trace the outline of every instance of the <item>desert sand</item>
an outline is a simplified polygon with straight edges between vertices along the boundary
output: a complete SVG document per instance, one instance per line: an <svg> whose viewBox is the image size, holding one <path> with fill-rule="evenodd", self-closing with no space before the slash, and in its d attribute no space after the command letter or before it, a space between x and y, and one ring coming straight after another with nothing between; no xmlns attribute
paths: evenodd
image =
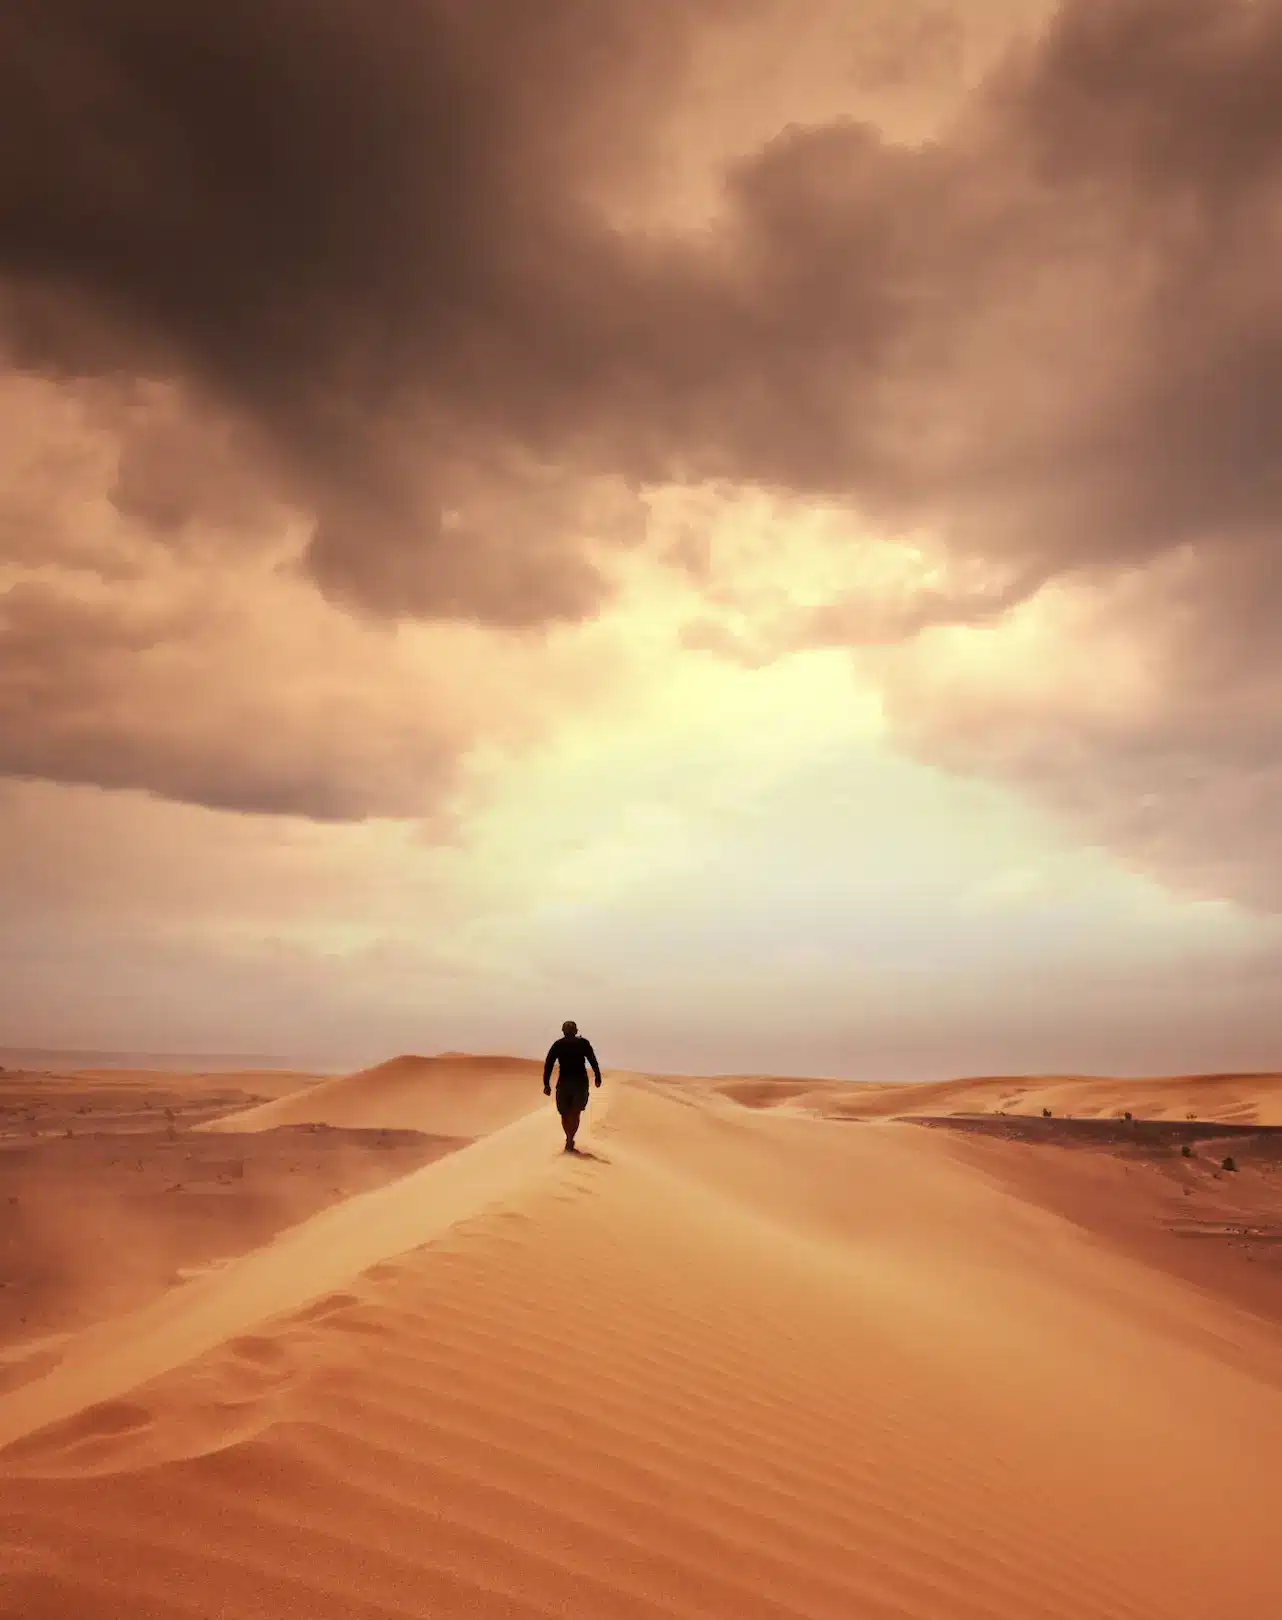
<svg viewBox="0 0 1282 1620"><path fill-rule="evenodd" d="M1210 1620L1277 1613L1282 1559L1273 1521L1282 1477L1282 1296L1279 1292L1282 1154L1267 1127L1282 1114L1278 1076L988 1079L913 1089L749 1076L704 1080L612 1073L592 1099L578 1157L565 1156L533 1063L449 1054L287 1084L152 1075L92 1084L115 1097L112 1124L89 1108L91 1147L58 1131L85 1079L9 1085L3 1152L43 1152L42 1179L72 1202L87 1154L208 1165L234 1152L267 1191L288 1176L327 1181L329 1145L369 1163L381 1132L408 1158L302 1208L220 1229L226 1249L114 1310L91 1309L59 1334L12 1324L0 1405L0 1615L7 1620L240 1620L468 1616L909 1617L913 1620ZM163 1131L137 1124L159 1105Z"/></svg>

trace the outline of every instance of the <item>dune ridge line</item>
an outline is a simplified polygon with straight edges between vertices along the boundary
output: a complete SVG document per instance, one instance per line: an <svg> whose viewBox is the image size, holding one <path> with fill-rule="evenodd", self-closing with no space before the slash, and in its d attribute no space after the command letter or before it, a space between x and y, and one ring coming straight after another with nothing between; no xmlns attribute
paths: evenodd
<svg viewBox="0 0 1282 1620"><path fill-rule="evenodd" d="M426 1244L457 1223L518 1192L533 1179L554 1174L561 1168L558 1128L545 1105L452 1154L390 1184L352 1198L284 1232L271 1244L174 1290L136 1312L95 1325L70 1341L56 1369L0 1398L0 1449L88 1406L118 1396L189 1361L270 1318L294 1310L341 1286L371 1266ZM608 1108L608 1087L594 1100L598 1123ZM589 1142L592 1129L586 1119L582 1139Z"/></svg>

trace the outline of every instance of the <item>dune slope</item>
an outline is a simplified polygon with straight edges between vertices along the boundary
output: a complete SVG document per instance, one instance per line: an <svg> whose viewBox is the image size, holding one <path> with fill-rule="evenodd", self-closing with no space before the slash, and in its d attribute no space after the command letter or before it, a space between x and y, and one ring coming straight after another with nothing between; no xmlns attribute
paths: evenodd
<svg viewBox="0 0 1282 1620"><path fill-rule="evenodd" d="M343 1075L297 1090L247 1110L223 1116L204 1128L215 1131L266 1130L280 1125L321 1124L344 1127L412 1129L435 1135L470 1138L493 1130L529 1112L537 1103L541 1087L541 1067L533 1060L448 1053L433 1057L406 1055L353 1074Z"/></svg>
<svg viewBox="0 0 1282 1620"><path fill-rule="evenodd" d="M1196 1620L1271 1612L1282 1574L1272 1523L1282 1432L1276 1336L1157 1270L1099 1249L1075 1226L1018 1198L958 1158L940 1134L894 1123L862 1127L765 1112L636 1082L617 1087L580 1160L555 1153L555 1123L542 1113L340 1211L222 1275L219 1301L194 1296L167 1329L169 1348L104 1385L93 1345L45 1382L38 1427L11 1396L0 1415L0 1615L25 1619L202 1616L342 1620L421 1616L910 1617L917 1620Z"/></svg>

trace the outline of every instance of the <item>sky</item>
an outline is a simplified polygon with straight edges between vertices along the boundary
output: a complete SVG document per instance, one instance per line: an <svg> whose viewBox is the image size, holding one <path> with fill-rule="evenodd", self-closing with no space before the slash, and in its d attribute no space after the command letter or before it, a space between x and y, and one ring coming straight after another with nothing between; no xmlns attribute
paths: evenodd
<svg viewBox="0 0 1282 1620"><path fill-rule="evenodd" d="M43 0L0 10L0 1046L265 1054L331 1068L438 1050L539 1053L572 1016L612 1067L908 1080L987 1072L1162 1072L1275 1068L1282 1050L1282 0L659 0L599 7L576 0L325 0Z"/></svg>

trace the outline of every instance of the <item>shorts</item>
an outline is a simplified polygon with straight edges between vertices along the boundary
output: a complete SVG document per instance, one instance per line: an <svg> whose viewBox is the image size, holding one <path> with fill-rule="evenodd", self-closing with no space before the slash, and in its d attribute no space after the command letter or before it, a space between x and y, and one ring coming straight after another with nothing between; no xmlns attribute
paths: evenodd
<svg viewBox="0 0 1282 1620"><path fill-rule="evenodd" d="M573 1080L566 1082L558 1081L555 1091L556 1108L560 1114L583 1111L587 1107L589 1099L589 1086L586 1077L581 1080Z"/></svg>

